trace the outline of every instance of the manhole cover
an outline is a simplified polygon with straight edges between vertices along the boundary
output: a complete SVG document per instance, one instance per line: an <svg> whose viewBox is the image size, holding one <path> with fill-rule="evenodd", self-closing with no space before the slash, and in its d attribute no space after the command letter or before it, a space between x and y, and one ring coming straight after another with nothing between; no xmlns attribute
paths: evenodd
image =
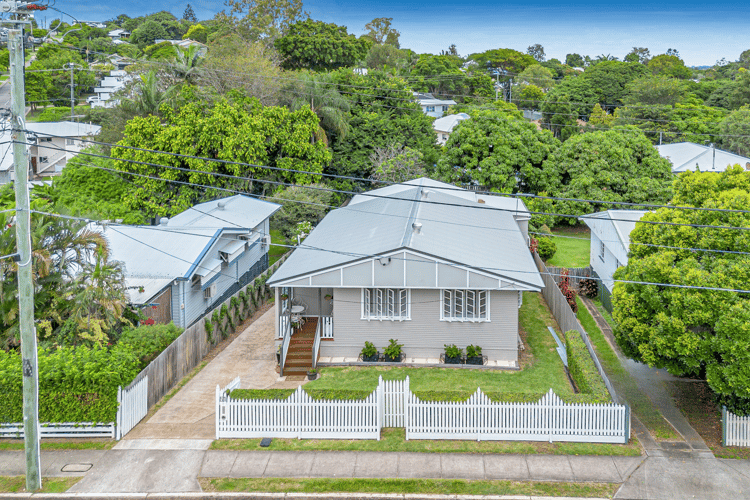
<svg viewBox="0 0 750 500"><path fill-rule="evenodd" d="M61 472L86 472L92 468L93 464L89 463L75 463L73 464L67 464L61 468Z"/></svg>

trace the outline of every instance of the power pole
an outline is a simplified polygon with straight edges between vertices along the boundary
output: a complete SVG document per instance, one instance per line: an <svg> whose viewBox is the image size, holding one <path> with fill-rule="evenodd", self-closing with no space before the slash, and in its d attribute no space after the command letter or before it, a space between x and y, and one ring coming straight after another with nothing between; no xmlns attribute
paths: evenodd
<svg viewBox="0 0 750 500"><path fill-rule="evenodd" d="M74 69L82 69L77 64L73 63L66 63L62 69L70 69L70 77L71 81L70 86L70 91L71 113L71 121L73 121L74 117L75 106L76 102L74 94L75 83L74 82Z"/></svg>
<svg viewBox="0 0 750 500"><path fill-rule="evenodd" d="M41 489L39 430L38 411L38 375L37 342L34 320L34 293L32 279L29 194L27 185L29 164L25 130L25 104L23 30L13 28L9 33L8 45L10 58L11 88L11 124L14 162L16 206L16 233L19 258L18 267L19 317L21 343L23 386L24 439L26 463L26 490L32 492Z"/></svg>

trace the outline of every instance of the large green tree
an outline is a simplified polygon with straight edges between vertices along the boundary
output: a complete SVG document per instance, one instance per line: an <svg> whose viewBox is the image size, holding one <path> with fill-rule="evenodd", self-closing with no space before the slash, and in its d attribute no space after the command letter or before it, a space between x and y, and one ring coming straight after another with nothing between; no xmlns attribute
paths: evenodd
<svg viewBox="0 0 750 500"><path fill-rule="evenodd" d="M461 122L451 134L437 165L437 174L448 183L466 183L475 182L490 189L506 192L526 191L535 187L528 184L529 178L537 178L536 171L540 170L545 159L561 145L549 131L538 129L534 124L501 111L477 110L472 112L471 119Z"/></svg>
<svg viewBox="0 0 750 500"><path fill-rule="evenodd" d="M365 36L371 40L374 44L379 45L385 44L400 48L399 38L400 36L400 32L391 27L393 18L388 18L382 17L380 18L376 18L365 25L365 29L367 32Z"/></svg>
<svg viewBox="0 0 750 500"><path fill-rule="evenodd" d="M743 156L750 156L750 105L746 105L729 114L719 126L720 145L724 148L728 150Z"/></svg>
<svg viewBox="0 0 750 500"><path fill-rule="evenodd" d="M581 215L611 208L607 202L666 203L671 197L672 172L670 162L661 156L641 131L632 127L619 127L606 131L596 131L573 136L562 144L560 148L550 154L540 169L530 169L526 177L531 192L547 192L550 196L602 201L594 202L560 201L557 205L557 212L566 214ZM576 218L567 218L567 223L576 224Z"/></svg>
<svg viewBox="0 0 750 500"><path fill-rule="evenodd" d="M217 17L224 30L231 30L249 42L263 42L269 47L273 47L274 42L279 38L285 35L291 25L302 20L309 18L309 13L303 10L302 0L226 0L225 5L230 8L228 13L221 12Z"/></svg>
<svg viewBox="0 0 750 500"><path fill-rule="evenodd" d="M282 66L286 69L309 69L315 71L328 71L342 67L350 67L364 60L371 45L370 40L363 38L357 39L353 34L349 34L346 27L324 22L307 19L290 25L285 35L275 41L275 46L283 58Z"/></svg>
<svg viewBox="0 0 750 500"><path fill-rule="evenodd" d="M683 286L746 290L750 281L750 257L744 254L750 247L750 230L711 229L707 226L750 227L750 215L736 212L704 211L663 208L644 216L643 220L662 224L637 224L630 236L631 243L628 264L614 275L617 280L657 283L649 285L621 282L615 284L613 295L613 315L617 324L615 335L618 343L628 356L654 367L665 368L674 375L705 378L711 388L732 411L747 414L750 408L750 293L679 287ZM750 207L750 174L738 166L721 173L683 173L675 182L673 205L745 211ZM723 253L694 250L690 248L722 251ZM691 227L679 224L693 224L705 227Z"/></svg>
<svg viewBox="0 0 750 500"><path fill-rule="evenodd" d="M32 108L51 102L57 104L70 98L70 72L62 68L70 62L75 65L74 74L74 96L78 97L96 83L96 73L89 70L88 65L77 51L69 50L50 44L45 44L37 52L37 56L30 64L25 74L26 99Z"/></svg>
<svg viewBox="0 0 750 500"><path fill-rule="evenodd" d="M136 117L127 123L125 136L120 145L242 163L237 164L179 157L165 154L118 147L112 148L112 157L120 171L134 173L144 177L123 175L131 181L125 201L128 206L155 215L171 215L185 210L203 198L205 190L188 184L173 183L169 181L259 192L267 191L271 186L262 181L267 180L304 184L311 182L332 158L324 143L313 139L319 127L318 117L308 108L292 112L285 108L261 106L256 100L238 97L232 101L221 100L211 106L203 102L186 87L182 92L186 104L178 108L162 106L163 118L154 116ZM208 173L255 178L258 182L226 177L217 177ZM166 168L160 165L183 168L188 171L179 171ZM130 162L130 160L156 164L153 166ZM208 196L218 194L209 190ZM290 168L303 173L290 172Z"/></svg>
<svg viewBox="0 0 750 500"><path fill-rule="evenodd" d="M657 75L683 79L687 79L691 77L692 73L690 69L685 66L684 62L678 56L662 54L655 57L648 61L647 65L652 74Z"/></svg>

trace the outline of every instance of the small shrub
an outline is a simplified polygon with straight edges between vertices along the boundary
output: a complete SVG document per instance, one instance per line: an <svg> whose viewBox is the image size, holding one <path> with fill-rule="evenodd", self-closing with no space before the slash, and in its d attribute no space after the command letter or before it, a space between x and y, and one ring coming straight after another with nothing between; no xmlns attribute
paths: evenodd
<svg viewBox="0 0 750 500"><path fill-rule="evenodd" d="M558 283L558 287L565 297L569 305L574 313L578 312L577 311L576 292L570 287L569 282L569 271L565 269L561 271L560 281Z"/></svg>
<svg viewBox="0 0 750 500"><path fill-rule="evenodd" d="M538 245L537 250L539 255L541 259L545 260L545 261L553 257L556 252L556 245L552 239L547 237L543 237L538 239Z"/></svg>
<svg viewBox="0 0 750 500"><path fill-rule="evenodd" d="M361 351L361 353L360 353L363 358L368 357L376 356L378 353L377 349L372 342L367 341L365 342L365 346Z"/></svg>
<svg viewBox="0 0 750 500"><path fill-rule="evenodd" d="M610 402L610 396L581 335L576 329L565 332L568 366L571 377L582 394L591 395L596 402Z"/></svg>
<svg viewBox="0 0 750 500"><path fill-rule="evenodd" d="M214 310L214 311L211 318L212 322L217 324L218 325L220 321L219 311L218 310Z"/></svg>
<svg viewBox="0 0 750 500"><path fill-rule="evenodd" d="M213 344L215 339L214 340L213 331L214 329L213 324L209 319L205 319L204 325L207 337L206 336L207 342L207 343L212 344Z"/></svg>
<svg viewBox="0 0 750 500"><path fill-rule="evenodd" d="M234 310L236 310L238 306L239 302L237 298L238 297L233 296L230 300L230 307Z"/></svg>
<svg viewBox="0 0 750 500"><path fill-rule="evenodd" d="M396 361L400 360L401 355L403 346L403 344L398 344L397 339L389 339L389 345L385 347L383 351L385 356L391 360L395 360Z"/></svg>
<svg viewBox="0 0 750 500"><path fill-rule="evenodd" d="M482 349L480 346L470 345L466 348L467 357L471 358L474 357L478 357L482 356Z"/></svg>
<svg viewBox="0 0 750 500"><path fill-rule="evenodd" d="M463 350L454 344L445 344L444 346L445 350L445 354L446 358L459 358L463 355Z"/></svg>
<svg viewBox="0 0 750 500"><path fill-rule="evenodd" d="M590 298L596 297L598 294L598 284L596 280L589 278L585 278L587 279L582 279L579 283L579 293L583 296Z"/></svg>
<svg viewBox="0 0 750 500"><path fill-rule="evenodd" d="M136 328L124 330L118 343L120 345L128 345L132 352L136 354L140 362L141 368L144 368L175 340L181 334L183 330L172 323L165 325L159 325L141 326Z"/></svg>
<svg viewBox="0 0 750 500"><path fill-rule="evenodd" d="M223 304L221 307L219 316L222 321L227 315L228 317L228 308L226 304Z"/></svg>

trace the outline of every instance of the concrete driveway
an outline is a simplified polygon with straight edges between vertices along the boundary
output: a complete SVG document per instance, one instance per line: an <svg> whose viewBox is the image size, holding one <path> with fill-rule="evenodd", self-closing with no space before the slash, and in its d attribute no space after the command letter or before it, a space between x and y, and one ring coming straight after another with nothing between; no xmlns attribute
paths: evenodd
<svg viewBox="0 0 750 500"><path fill-rule="evenodd" d="M251 324L147 421L142 422L123 438L124 440L145 439L215 439L215 395L217 385L224 387L236 377L241 376L241 388L263 389L271 387L296 387L300 382L280 382L275 370L276 364L274 342L275 332L274 328L275 308L271 308ZM128 443L122 443L125 448Z"/></svg>

